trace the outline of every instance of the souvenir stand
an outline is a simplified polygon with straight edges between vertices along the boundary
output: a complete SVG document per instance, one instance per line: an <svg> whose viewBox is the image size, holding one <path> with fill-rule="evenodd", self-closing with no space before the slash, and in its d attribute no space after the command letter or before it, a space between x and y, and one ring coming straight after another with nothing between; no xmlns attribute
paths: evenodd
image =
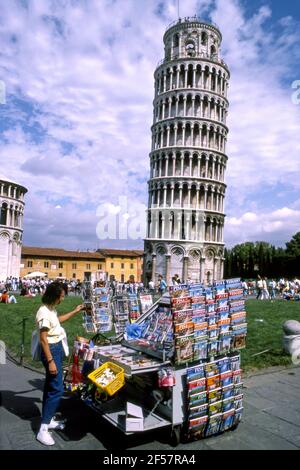
<svg viewBox="0 0 300 470"><path fill-rule="evenodd" d="M104 418L127 434L152 430L161 427L168 428L174 445L183 440L195 440L235 428L241 419L243 400L240 355L238 351L244 347L247 330L245 307L240 279L216 282L213 287L208 288L201 285L181 285L170 288L170 294L165 295L134 323L127 326L125 337L118 344L103 346L76 340L74 346L79 356L85 358L81 372L81 382L76 386L81 399Z"/></svg>

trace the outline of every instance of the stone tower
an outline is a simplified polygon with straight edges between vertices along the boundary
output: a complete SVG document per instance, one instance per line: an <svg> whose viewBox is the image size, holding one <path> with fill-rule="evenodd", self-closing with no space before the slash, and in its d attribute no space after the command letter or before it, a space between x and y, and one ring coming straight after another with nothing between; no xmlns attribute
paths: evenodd
<svg viewBox="0 0 300 470"><path fill-rule="evenodd" d="M145 281L156 280L159 274L163 275L169 283L176 273L182 281L192 280L210 282L214 279L221 279L223 275L224 245L223 241L225 184L224 179L227 157L225 151L228 130L226 123L228 106L227 93L230 74L227 66L219 55L222 36L218 28L196 17L180 19L168 27L164 35L165 57L158 65L154 74L155 83L154 110L152 133L152 146L150 156L150 171L147 232L144 251L144 269Z"/></svg>
<svg viewBox="0 0 300 470"><path fill-rule="evenodd" d="M9 277L20 277L21 248L22 246L23 222L24 206L25 206L24 199L27 189L24 187L0 175L0 260L0 280L5 280Z"/></svg>

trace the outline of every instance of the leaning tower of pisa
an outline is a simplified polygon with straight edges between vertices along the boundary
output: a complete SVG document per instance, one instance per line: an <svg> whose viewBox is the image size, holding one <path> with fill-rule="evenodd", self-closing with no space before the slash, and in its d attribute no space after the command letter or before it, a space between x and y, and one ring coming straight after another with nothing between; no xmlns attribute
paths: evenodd
<svg viewBox="0 0 300 470"><path fill-rule="evenodd" d="M144 252L144 267L145 281L154 280L161 274L170 282L172 277L177 273L182 282L188 280L210 282L223 276L224 245L223 241L225 184L224 179L227 157L225 151L228 130L226 123L228 105L227 94L230 74L227 66L219 55L222 36L217 26L194 17L180 19L168 27L164 35L165 57L158 65L154 74L155 83L154 110L152 130L152 146L150 156L150 169L147 231Z"/></svg>

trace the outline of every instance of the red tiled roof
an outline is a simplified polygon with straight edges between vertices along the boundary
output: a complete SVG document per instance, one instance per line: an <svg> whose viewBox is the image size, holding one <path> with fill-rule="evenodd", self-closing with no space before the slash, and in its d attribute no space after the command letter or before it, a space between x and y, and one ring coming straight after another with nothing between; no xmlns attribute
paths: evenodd
<svg viewBox="0 0 300 470"><path fill-rule="evenodd" d="M98 252L91 252L71 251L58 248L50 248L34 247L30 247L22 246L22 257L26 256L30 256L34 257L35 256L59 258L66 258L87 259L104 260L104 256Z"/></svg>
<svg viewBox="0 0 300 470"><path fill-rule="evenodd" d="M107 248L109 249L101 249L97 250L98 252L103 254L104 257L112 256L125 257L140 257L143 255L143 251L141 250L127 250L115 249L111 249Z"/></svg>

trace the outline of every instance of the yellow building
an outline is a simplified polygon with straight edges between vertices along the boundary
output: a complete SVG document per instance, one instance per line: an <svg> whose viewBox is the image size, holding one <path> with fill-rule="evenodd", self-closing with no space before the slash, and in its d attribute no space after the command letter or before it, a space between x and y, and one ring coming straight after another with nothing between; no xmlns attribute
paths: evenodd
<svg viewBox="0 0 300 470"><path fill-rule="evenodd" d="M106 265L106 271L108 275L108 279L114 279L121 282L126 282L131 279L133 279L138 282L141 282L142 276L142 269L143 251L139 250L129 250L107 249L101 249L97 251L102 254L105 259Z"/></svg>
<svg viewBox="0 0 300 470"><path fill-rule="evenodd" d="M30 247L22 246L21 267L21 277L36 271L46 273L48 278L53 279L57 278L74 279L82 281L93 274L99 276L105 276L106 269L104 257L100 253L94 252L90 252L70 251L61 249L51 248Z"/></svg>
<svg viewBox="0 0 300 470"><path fill-rule="evenodd" d="M30 247L22 246L21 269L21 277L36 271L45 273L49 279L64 278L69 280L74 279L82 281L86 278L99 279L114 279L118 281L125 282L130 279L140 282L142 274L142 262L143 252L139 250L123 250L103 249L93 252L68 251L63 249L51 248Z"/></svg>

